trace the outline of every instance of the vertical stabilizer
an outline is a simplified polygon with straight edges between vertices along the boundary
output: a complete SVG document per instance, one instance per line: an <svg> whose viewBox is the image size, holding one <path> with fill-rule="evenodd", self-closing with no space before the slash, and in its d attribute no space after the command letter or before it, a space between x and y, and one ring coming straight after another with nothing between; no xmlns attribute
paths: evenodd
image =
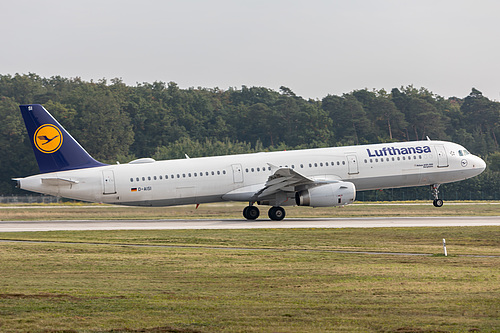
<svg viewBox="0 0 500 333"><path fill-rule="evenodd" d="M34 152L41 173L96 167L107 165L93 159L81 146L52 116L43 106L36 104L20 105L21 111Z"/></svg>

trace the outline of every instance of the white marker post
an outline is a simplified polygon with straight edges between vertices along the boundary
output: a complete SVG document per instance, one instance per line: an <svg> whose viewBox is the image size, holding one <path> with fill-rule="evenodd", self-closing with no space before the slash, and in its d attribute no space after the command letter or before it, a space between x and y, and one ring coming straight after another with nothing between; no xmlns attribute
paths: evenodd
<svg viewBox="0 0 500 333"><path fill-rule="evenodd" d="M447 256L446 242L444 238L443 239L443 243L444 255Z"/></svg>

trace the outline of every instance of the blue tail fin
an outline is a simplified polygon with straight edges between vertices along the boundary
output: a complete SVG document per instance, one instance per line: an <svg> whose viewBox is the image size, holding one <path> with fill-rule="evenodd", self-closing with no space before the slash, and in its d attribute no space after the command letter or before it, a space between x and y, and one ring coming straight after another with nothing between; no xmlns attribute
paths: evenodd
<svg viewBox="0 0 500 333"><path fill-rule="evenodd" d="M41 173L45 173L68 170L94 167L106 165L93 159L80 145L52 116L42 105L34 104L29 105L19 105L38 164Z"/></svg>

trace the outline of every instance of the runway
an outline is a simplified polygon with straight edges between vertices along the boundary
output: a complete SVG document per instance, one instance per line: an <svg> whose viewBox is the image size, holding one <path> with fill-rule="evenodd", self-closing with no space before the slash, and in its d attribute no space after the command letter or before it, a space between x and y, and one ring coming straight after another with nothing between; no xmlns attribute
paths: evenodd
<svg viewBox="0 0 500 333"><path fill-rule="evenodd" d="M274 228L369 228L396 227L449 227L472 226L500 226L500 216L453 216L449 217L383 217L361 218L330 218L296 219L292 218L281 221L275 221L263 219L254 221L227 219L198 219L190 220L182 219L160 220L93 220L27 221L10 221L0 222L0 232L21 232L71 230L128 230L193 229L251 229Z"/></svg>

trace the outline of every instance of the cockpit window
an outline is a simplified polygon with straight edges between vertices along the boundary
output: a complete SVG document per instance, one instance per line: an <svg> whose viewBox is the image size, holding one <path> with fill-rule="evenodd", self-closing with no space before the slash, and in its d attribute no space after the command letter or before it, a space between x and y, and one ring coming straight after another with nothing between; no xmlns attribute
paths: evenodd
<svg viewBox="0 0 500 333"><path fill-rule="evenodd" d="M463 151L462 150L458 150L459 156L463 156Z"/></svg>

